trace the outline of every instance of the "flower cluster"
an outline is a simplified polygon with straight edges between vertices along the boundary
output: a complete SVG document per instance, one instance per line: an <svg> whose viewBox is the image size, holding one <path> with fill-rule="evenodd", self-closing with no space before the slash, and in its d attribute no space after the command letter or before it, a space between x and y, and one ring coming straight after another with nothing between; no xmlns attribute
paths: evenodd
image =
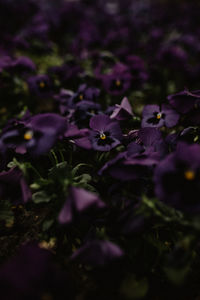
<svg viewBox="0 0 200 300"><path fill-rule="evenodd" d="M2 299L64 300L68 299L114 299L118 300L143 299L199 299L198 280L200 265L200 92L199 78L200 74L199 5L196 1L166 1L108 0L49 0L0 0L0 226L1 249L0 254L0 292Z"/></svg>

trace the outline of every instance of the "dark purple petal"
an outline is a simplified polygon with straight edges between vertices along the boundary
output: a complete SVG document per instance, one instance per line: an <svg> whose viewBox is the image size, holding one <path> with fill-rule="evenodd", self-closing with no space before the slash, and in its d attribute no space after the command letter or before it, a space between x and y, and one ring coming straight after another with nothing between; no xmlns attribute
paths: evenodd
<svg viewBox="0 0 200 300"><path fill-rule="evenodd" d="M196 91L190 92L188 90L184 90L184 91L174 94L170 95L167 97L169 102L171 106L177 110L179 112L183 114L187 113L193 109L197 100L200 98L200 91Z"/></svg>
<svg viewBox="0 0 200 300"><path fill-rule="evenodd" d="M74 187L70 187L69 194L65 203L58 217L58 221L62 224L67 224L71 223L73 219L76 214L79 214L91 208L100 209L105 207L105 205L99 198L96 194L92 193L81 188Z"/></svg>
<svg viewBox="0 0 200 300"><path fill-rule="evenodd" d="M102 241L94 240L90 242L88 242L74 253L71 257L72 260L77 260L83 263L84 263L96 266L102 266L122 257L124 254L123 250L120 247L113 243L109 241Z"/></svg>
<svg viewBox="0 0 200 300"><path fill-rule="evenodd" d="M132 116L133 116L132 108L127 98L125 97L124 97L120 105L115 105L116 108L114 110L111 116L110 117L111 119L115 119L120 121L125 120L131 117Z"/></svg>
<svg viewBox="0 0 200 300"><path fill-rule="evenodd" d="M104 131L107 125L111 122L112 122L110 118L106 115L101 114L96 116L95 116L90 119L90 128L93 130L97 131L101 132L99 131Z"/></svg>

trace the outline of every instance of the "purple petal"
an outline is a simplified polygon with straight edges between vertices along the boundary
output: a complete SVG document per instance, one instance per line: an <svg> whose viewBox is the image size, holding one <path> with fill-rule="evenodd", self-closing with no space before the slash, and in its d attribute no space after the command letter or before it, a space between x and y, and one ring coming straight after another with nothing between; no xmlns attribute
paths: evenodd
<svg viewBox="0 0 200 300"><path fill-rule="evenodd" d="M96 131L104 131L107 125L111 122L114 122L106 115L100 114L102 115L99 115L95 116L90 119L90 128Z"/></svg>

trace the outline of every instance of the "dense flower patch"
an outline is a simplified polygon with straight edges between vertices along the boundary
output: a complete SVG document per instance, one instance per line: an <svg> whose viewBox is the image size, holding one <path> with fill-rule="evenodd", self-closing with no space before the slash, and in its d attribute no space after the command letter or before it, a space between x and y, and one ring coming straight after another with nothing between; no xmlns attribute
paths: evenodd
<svg viewBox="0 0 200 300"><path fill-rule="evenodd" d="M38 300L68 299L87 300L174 299L197 300L200 296L200 129L200 47L199 4L194 1L181 1L115 0L67 0L0 0L0 229L0 291L1 299Z"/></svg>

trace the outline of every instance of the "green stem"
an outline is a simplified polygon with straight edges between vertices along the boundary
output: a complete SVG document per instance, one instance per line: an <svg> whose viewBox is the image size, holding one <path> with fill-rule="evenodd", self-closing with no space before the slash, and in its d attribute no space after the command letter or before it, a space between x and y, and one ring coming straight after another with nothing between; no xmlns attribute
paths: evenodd
<svg viewBox="0 0 200 300"><path fill-rule="evenodd" d="M62 150L59 150L60 158L61 156L61 161L64 162L65 161L64 156Z"/></svg>
<svg viewBox="0 0 200 300"><path fill-rule="evenodd" d="M36 168L31 165L30 164L29 168L32 169L39 178L43 179L43 178L37 170Z"/></svg>
<svg viewBox="0 0 200 300"><path fill-rule="evenodd" d="M56 166L58 163L58 159L54 150L51 150L50 152L52 155L55 161Z"/></svg>

